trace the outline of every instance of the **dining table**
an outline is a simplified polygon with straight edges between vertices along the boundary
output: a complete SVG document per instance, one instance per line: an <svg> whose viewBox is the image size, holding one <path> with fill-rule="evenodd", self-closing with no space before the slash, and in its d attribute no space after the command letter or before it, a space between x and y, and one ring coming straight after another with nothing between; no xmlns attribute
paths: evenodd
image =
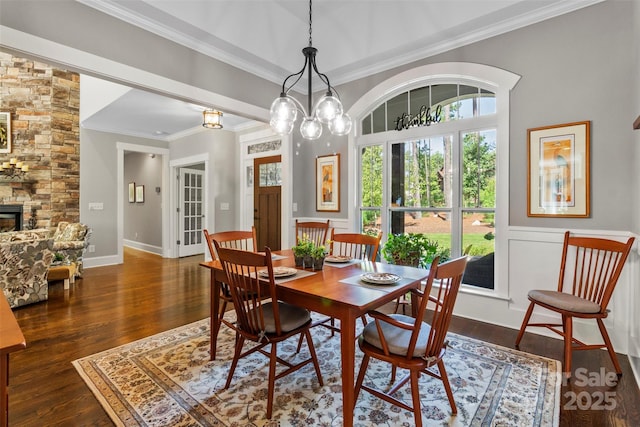
<svg viewBox="0 0 640 427"><path fill-rule="evenodd" d="M353 416L355 405L355 364L356 342L356 321L369 311L395 300L415 288L419 288L430 272L426 269L376 262L353 260L338 263L332 263L325 261L323 269L315 271L297 266L297 273L290 277L275 279L278 300L306 308L311 311L335 318L340 321L342 394L343 400L343 425L349 427L353 425ZM219 260L200 262L201 266L210 269L211 338L210 355L211 361L216 359L216 341L214 333L219 328L220 292L220 283L226 281L226 275ZM274 267L295 267L295 261L291 249L272 252L272 262ZM378 272L396 275L396 281L392 283L383 283L367 281L369 277L377 277Z"/></svg>

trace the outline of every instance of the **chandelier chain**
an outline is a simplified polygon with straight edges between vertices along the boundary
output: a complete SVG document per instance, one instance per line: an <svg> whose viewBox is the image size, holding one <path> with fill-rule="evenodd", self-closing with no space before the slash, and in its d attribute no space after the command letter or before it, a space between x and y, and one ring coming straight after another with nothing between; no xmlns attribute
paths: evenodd
<svg viewBox="0 0 640 427"><path fill-rule="evenodd" d="M309 3L309 46L312 46L312 0L310 0Z"/></svg>

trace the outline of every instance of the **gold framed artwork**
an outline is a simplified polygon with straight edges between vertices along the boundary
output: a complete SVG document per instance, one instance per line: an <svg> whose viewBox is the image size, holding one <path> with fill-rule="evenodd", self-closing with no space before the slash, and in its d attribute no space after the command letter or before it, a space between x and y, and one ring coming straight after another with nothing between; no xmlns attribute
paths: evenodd
<svg viewBox="0 0 640 427"><path fill-rule="evenodd" d="M128 185L128 199L129 203L133 203L136 201L135 196L136 196L135 191L135 182L130 182Z"/></svg>
<svg viewBox="0 0 640 427"><path fill-rule="evenodd" d="M576 218L589 217L590 213L590 121L578 122L528 129L528 158L527 213L529 217L563 217Z"/></svg>
<svg viewBox="0 0 640 427"><path fill-rule="evenodd" d="M339 154L322 156L316 158L316 211L339 212L340 208L339 202L340 198L339 168Z"/></svg>
<svg viewBox="0 0 640 427"><path fill-rule="evenodd" d="M11 121L11 113L7 111L0 111L0 153L10 153L12 149L12 144Z"/></svg>
<svg viewBox="0 0 640 427"><path fill-rule="evenodd" d="M135 188L136 191L135 196L135 202L138 203L144 203L144 185L137 185Z"/></svg>

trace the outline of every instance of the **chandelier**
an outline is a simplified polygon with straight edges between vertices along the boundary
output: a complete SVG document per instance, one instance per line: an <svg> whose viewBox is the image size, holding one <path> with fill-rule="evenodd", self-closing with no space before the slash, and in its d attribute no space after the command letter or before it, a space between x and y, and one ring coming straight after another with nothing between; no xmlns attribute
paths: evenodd
<svg viewBox="0 0 640 427"><path fill-rule="evenodd" d="M282 135L291 133L299 110L304 116L300 126L300 131L304 139L313 140L318 139L322 133L322 125L327 124L330 131L333 135L346 135L351 131L352 121L348 114L344 113L342 103L334 94L335 90L331 85L327 76L319 72L315 60L317 49L312 46L312 0L309 0L309 45L301 50L305 57L304 67L298 72L290 75L283 81L281 95L273 101L270 110L270 124L273 130ZM307 111L303 104L289 94L290 90L296 85L303 75L306 69L308 77ZM312 70L327 87L325 95L319 99L314 108L312 108ZM291 85L287 87L287 82L291 79L295 79Z"/></svg>
<svg viewBox="0 0 640 427"><path fill-rule="evenodd" d="M223 129L222 120L223 113L217 110L208 109L203 111L203 122L202 126L206 128L213 129Z"/></svg>

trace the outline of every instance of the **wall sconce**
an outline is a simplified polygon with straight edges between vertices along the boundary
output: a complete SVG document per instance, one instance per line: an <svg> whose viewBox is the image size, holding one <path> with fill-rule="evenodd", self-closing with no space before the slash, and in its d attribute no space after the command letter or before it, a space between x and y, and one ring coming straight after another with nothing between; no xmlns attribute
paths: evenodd
<svg viewBox="0 0 640 427"><path fill-rule="evenodd" d="M0 163L0 175L6 178L20 178L24 176L29 170L29 166L23 162L19 162L16 158L11 158L9 162Z"/></svg>
<svg viewBox="0 0 640 427"><path fill-rule="evenodd" d="M208 109L203 111L203 122L202 126L206 128L213 129L223 129L222 120L223 113L217 110Z"/></svg>

